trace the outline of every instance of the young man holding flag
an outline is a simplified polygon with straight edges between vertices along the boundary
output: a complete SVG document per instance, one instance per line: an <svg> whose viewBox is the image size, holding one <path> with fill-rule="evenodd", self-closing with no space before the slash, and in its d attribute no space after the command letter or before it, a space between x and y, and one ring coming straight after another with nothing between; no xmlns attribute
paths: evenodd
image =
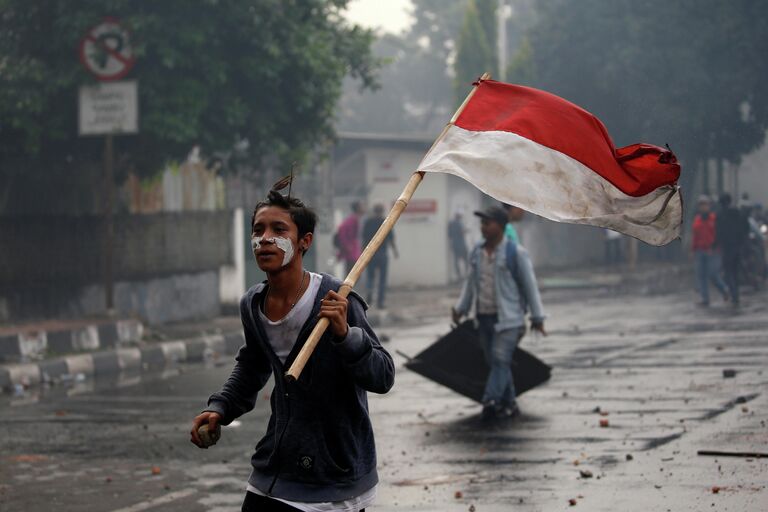
<svg viewBox="0 0 768 512"><path fill-rule="evenodd" d="M204 449L209 445L198 430L205 425L213 432L254 408L260 390L273 375L275 387L271 394L271 415L264 437L258 442L251 460L252 469L242 510L358 512L373 503L378 479L373 431L368 412L367 392L386 393L393 385L395 369L391 356L383 349L366 318L364 301L354 292L345 298L337 292L342 283L332 276L313 273L303 269L303 256L311 245L317 217L314 212L296 198L286 197L274 190L255 208L252 220L252 245L257 264L267 275L267 281L251 288L241 300L240 311L244 328L245 344L239 351L233 371L221 390L210 397L207 408L192 421L191 442ZM298 380L285 380L284 373L296 357L320 318L328 318L330 326L318 344L314 355Z"/></svg>
<svg viewBox="0 0 768 512"><path fill-rule="evenodd" d="M458 301L452 312L454 322L458 324L474 305L482 347L490 370L483 395L483 419L511 418L519 415L511 367L512 357L519 342L526 332L525 309L530 308L532 329L546 335L544 324L545 317L531 261L527 252L523 247L504 236L508 219L507 212L499 207L492 206L483 211L475 212L481 219L481 232L484 240L474 248L470 256L469 272Z"/></svg>

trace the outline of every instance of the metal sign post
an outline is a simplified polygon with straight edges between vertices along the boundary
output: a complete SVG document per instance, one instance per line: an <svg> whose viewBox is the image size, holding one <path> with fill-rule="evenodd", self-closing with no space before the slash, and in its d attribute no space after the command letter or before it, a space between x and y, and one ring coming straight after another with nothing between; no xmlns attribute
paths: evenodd
<svg viewBox="0 0 768 512"><path fill-rule="evenodd" d="M114 279L113 264L114 240L114 134L138 134L138 88L135 81L116 81L126 76L135 63L129 32L115 18L105 18L103 22L89 30L80 42L79 52L81 64L102 83L81 87L79 93L79 136L105 135L103 156L104 174L104 196L103 215L105 232L102 269L106 311L110 313L114 312Z"/></svg>
<svg viewBox="0 0 768 512"><path fill-rule="evenodd" d="M105 292L105 306L107 311L111 313L114 309L114 286L113 263L114 233L114 187L113 166L114 160L113 137L112 133L105 136L104 157L104 166L105 170L104 185L105 202L104 206L105 236L103 262L103 276Z"/></svg>

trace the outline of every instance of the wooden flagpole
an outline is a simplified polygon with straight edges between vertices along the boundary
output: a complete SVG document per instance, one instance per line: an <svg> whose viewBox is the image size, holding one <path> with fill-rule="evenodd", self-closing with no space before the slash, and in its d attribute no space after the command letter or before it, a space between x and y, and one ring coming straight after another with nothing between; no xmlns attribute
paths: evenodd
<svg viewBox="0 0 768 512"><path fill-rule="evenodd" d="M408 204L424 177L424 173L416 170L411 177L404 190L393 206L390 212L345 279L338 292L341 296L346 298L377 251L381 247ZM297 380L310 357L330 323L327 318L321 318L316 325L294 361L285 376L287 380ZM449 127L453 125L472 97L477 89L475 85L433 144L429 151L445 136ZM480 77L480 81L490 79L490 73L485 73Z"/></svg>

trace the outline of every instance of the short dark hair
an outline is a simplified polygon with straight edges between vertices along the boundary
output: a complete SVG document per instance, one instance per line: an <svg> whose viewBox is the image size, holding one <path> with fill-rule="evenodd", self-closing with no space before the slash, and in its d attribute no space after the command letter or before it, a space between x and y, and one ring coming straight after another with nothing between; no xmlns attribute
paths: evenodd
<svg viewBox="0 0 768 512"><path fill-rule="evenodd" d="M287 197L275 190L271 190L266 199L257 203L253 211L251 221L252 230L256 215L261 208L275 206L288 211L292 220L296 225L298 229L298 237L302 238L305 234L314 232L317 221L317 215L312 209L308 207L300 200L294 197Z"/></svg>

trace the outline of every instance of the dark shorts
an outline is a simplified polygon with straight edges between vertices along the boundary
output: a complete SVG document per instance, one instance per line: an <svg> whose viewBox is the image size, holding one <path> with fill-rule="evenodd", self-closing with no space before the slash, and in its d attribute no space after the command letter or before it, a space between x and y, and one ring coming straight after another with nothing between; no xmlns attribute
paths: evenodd
<svg viewBox="0 0 768 512"><path fill-rule="evenodd" d="M290 512L299 510L280 501L276 500L250 492L247 492L241 509L242 512ZM359 512L365 512L364 508Z"/></svg>
<svg viewBox="0 0 768 512"><path fill-rule="evenodd" d="M242 512L285 512L298 511L298 509L279 501L247 491L242 507Z"/></svg>

